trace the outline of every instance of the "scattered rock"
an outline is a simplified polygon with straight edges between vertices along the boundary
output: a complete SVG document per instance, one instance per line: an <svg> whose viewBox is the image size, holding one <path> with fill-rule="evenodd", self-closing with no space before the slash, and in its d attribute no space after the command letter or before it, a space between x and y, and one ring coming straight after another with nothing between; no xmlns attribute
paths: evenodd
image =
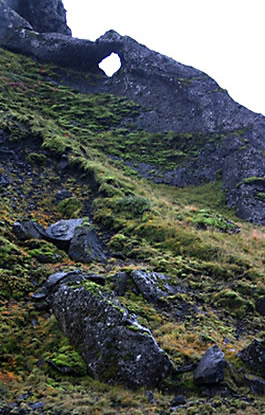
<svg viewBox="0 0 265 415"><path fill-rule="evenodd" d="M201 385L215 384L221 382L224 378L224 373L225 363L224 354L217 345L216 345L208 349L200 361L194 373L194 380L196 384Z"/></svg>
<svg viewBox="0 0 265 415"><path fill-rule="evenodd" d="M174 291L173 287L169 285L169 277L165 276L165 275L154 272L148 273L144 271L138 270L131 272L131 276L135 284L145 299L146 298L149 302L157 303L161 301L170 294L174 294Z"/></svg>
<svg viewBox="0 0 265 415"><path fill-rule="evenodd" d="M149 390L145 392L145 395L150 403L155 404L156 402L154 398L153 392L150 390Z"/></svg>
<svg viewBox="0 0 265 415"><path fill-rule="evenodd" d="M40 225L36 222L32 221L29 221L25 222L15 222L13 225L13 232L16 236L17 238L21 240L36 239L46 239L47 235L45 229Z"/></svg>
<svg viewBox="0 0 265 415"><path fill-rule="evenodd" d="M176 407L174 406L184 405L186 404L186 400L184 396L185 395L178 395L176 396L175 396L171 402L171 406Z"/></svg>
<svg viewBox="0 0 265 415"><path fill-rule="evenodd" d="M60 248L61 248L67 251L70 245L70 242L73 238L77 227L82 225L84 219L80 218L78 219L61 220L53 224L46 229L47 236L50 241Z"/></svg>
<svg viewBox="0 0 265 415"><path fill-rule="evenodd" d="M83 225L78 227L74 230L74 234L70 242L68 254L72 260L81 262L85 263L89 263L93 261L105 262L106 258L101 245L97 237L95 228L90 225Z"/></svg>
<svg viewBox="0 0 265 415"><path fill-rule="evenodd" d="M265 369L265 342L264 340L260 340L254 339L250 345L238 353L238 355L241 359L250 369L264 377Z"/></svg>
<svg viewBox="0 0 265 415"><path fill-rule="evenodd" d="M90 374L101 380L122 383L130 387L143 386L155 386L168 374L172 366L168 357L158 346L150 331L139 324L135 316L129 314L127 310L121 307L118 302L107 294L103 294L100 290L93 287L93 293L83 287L75 289L62 284L53 295L51 301L54 313L64 333L76 348L87 363Z"/></svg>
<svg viewBox="0 0 265 415"><path fill-rule="evenodd" d="M5 175L0 174L0 190L3 187L10 186L8 185L12 184L12 179Z"/></svg>
<svg viewBox="0 0 265 415"><path fill-rule="evenodd" d="M69 191L65 189L61 189L63 190L59 190L56 195L56 201L57 203L61 202L61 201L72 197L72 193Z"/></svg>

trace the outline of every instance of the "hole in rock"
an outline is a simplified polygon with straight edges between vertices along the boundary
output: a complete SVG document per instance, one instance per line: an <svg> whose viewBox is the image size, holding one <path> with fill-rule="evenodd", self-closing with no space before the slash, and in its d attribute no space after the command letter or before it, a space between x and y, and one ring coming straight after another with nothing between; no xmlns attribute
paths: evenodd
<svg viewBox="0 0 265 415"><path fill-rule="evenodd" d="M112 76L120 69L121 65L121 61L119 55L115 53L110 53L112 54L102 60L99 64L99 68L103 70L107 76L111 77Z"/></svg>

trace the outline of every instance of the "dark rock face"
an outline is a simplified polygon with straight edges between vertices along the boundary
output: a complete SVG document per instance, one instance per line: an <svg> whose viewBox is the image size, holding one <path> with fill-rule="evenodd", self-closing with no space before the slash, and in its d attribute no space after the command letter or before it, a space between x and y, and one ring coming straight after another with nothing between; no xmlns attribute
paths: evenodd
<svg viewBox="0 0 265 415"><path fill-rule="evenodd" d="M34 239L46 239L47 235L45 230L42 226L37 223L32 221L28 221L28 222L21 223L16 221L13 225L13 231L17 238L21 240Z"/></svg>
<svg viewBox="0 0 265 415"><path fill-rule="evenodd" d="M246 348L239 352L238 354L241 359L250 369L264 377L265 369L265 341L259 340L254 339L252 343Z"/></svg>
<svg viewBox="0 0 265 415"><path fill-rule="evenodd" d="M150 302L158 303L159 302L170 293L173 294L175 290L170 286L168 282L169 278L165 275L154 272L148 273L139 270L131 272L131 276L136 286L143 296L145 298Z"/></svg>
<svg viewBox="0 0 265 415"><path fill-rule="evenodd" d="M75 261L81 261L79 262L89 263L96 260L96 261L105 262L106 258L99 241L97 237L96 230L90 225L84 225L76 228L74 232L73 238L71 240L68 253L71 259Z"/></svg>
<svg viewBox="0 0 265 415"><path fill-rule="evenodd" d="M101 380L122 383L132 387L143 386L155 386L168 374L171 368L171 363L166 354L159 348L150 331L139 324L135 316L129 314L127 310L121 307L118 302L107 295L103 295L100 290L94 287L93 292L85 289L84 287L76 289L61 285L51 298L51 302L54 313L63 331L80 353L88 365L90 374Z"/></svg>
<svg viewBox="0 0 265 415"><path fill-rule="evenodd" d="M204 355L200 361L194 373L194 378L195 382L199 385L203 385L214 384L221 382L224 378L224 372L225 364L224 353L220 350L218 346L214 346L209 348Z"/></svg>
<svg viewBox="0 0 265 415"><path fill-rule="evenodd" d="M39 1L33 0L5 0L6 4L12 9L16 11L18 14L30 23L34 31L41 33L54 32L63 34L71 36L71 31L66 23L66 12L63 5L62 0L43 0Z"/></svg>

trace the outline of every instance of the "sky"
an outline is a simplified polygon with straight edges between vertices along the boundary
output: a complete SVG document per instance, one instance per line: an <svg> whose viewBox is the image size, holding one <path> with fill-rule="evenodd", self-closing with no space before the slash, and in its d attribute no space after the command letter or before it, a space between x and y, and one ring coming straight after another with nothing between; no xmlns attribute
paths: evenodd
<svg viewBox="0 0 265 415"><path fill-rule="evenodd" d="M206 73L214 79L222 88L227 89L231 97L236 101L255 112L265 114L265 0L96 0L62 0L67 11L67 22L72 30L73 36L94 41L108 30L113 29L123 35L128 35L149 48L170 57L179 62L196 68Z"/></svg>

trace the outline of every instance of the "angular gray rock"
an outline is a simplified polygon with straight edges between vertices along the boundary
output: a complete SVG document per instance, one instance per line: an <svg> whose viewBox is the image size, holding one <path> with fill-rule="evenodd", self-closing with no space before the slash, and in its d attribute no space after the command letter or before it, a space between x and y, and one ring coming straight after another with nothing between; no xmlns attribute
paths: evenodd
<svg viewBox="0 0 265 415"><path fill-rule="evenodd" d="M61 284L58 289L51 297L51 304L55 315L63 332L77 349L87 363L90 375L101 380L116 383L121 383L133 388L139 386L155 386L168 375L172 365L168 357L158 346L150 331L139 324L135 316L129 314L127 310L120 306L117 300L111 298L108 294L104 294L94 285L87 288L72 288Z"/></svg>
<svg viewBox="0 0 265 415"><path fill-rule="evenodd" d="M82 225L83 221L83 217L78 219L61 220L49 226L46 230L47 238L57 246L63 249L68 250L70 243L70 242L73 238L77 227Z"/></svg>
<svg viewBox="0 0 265 415"><path fill-rule="evenodd" d="M4 0L9 7L14 10L22 17L29 22L32 27L34 31L42 33L53 32L59 33L71 36L71 31L66 23L66 12L63 5L62 0Z"/></svg>
<svg viewBox="0 0 265 415"><path fill-rule="evenodd" d="M71 259L75 261L79 261L85 263L89 263L93 261L105 262L106 258L94 227L90 225L83 225L77 227L74 231L73 237L70 242L68 253Z"/></svg>
<svg viewBox="0 0 265 415"><path fill-rule="evenodd" d="M13 225L13 232L16 236L17 238L21 240L36 239L46 239L47 235L45 229L40 225L36 222L32 221L29 221L25 222L15 222Z"/></svg>
<svg viewBox="0 0 265 415"><path fill-rule="evenodd" d="M259 374L264 377L265 375L265 341L263 340L254 339L250 345L244 349L239 352L238 355L245 364L252 370L256 373Z"/></svg>
<svg viewBox="0 0 265 415"><path fill-rule="evenodd" d="M201 385L208 385L215 384L221 382L224 378L225 361L224 354L217 345L209 348L204 355L200 361L194 373L194 380L196 384Z"/></svg>
<svg viewBox="0 0 265 415"><path fill-rule="evenodd" d="M144 298L151 302L157 303L161 301L170 294L174 294L174 289L169 283L169 277L165 276L165 275L154 272L149 273L141 270L136 270L131 273L132 278L139 291L140 291Z"/></svg>

